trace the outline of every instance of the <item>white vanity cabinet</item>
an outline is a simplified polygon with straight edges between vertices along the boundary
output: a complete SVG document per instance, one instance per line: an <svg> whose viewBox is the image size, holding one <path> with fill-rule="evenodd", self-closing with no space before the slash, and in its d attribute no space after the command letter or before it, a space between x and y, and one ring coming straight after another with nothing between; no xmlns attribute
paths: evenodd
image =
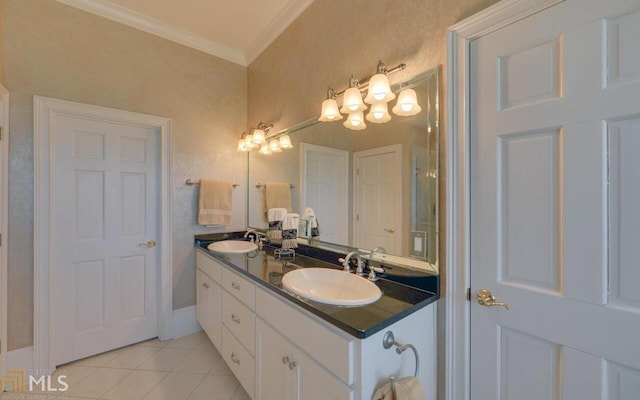
<svg viewBox="0 0 640 400"><path fill-rule="evenodd" d="M220 284L222 279L222 266L209 257L196 251L196 313L198 322L214 345L219 349L222 341L222 288Z"/></svg>

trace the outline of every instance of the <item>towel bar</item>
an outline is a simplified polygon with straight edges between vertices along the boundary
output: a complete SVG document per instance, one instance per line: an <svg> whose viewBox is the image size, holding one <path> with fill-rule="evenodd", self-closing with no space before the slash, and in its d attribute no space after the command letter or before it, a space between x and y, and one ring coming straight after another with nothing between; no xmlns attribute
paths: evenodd
<svg viewBox="0 0 640 400"><path fill-rule="evenodd" d="M418 378L419 368L419 356L416 348L411 344L401 344L395 341L394 335L392 331L387 331L383 338L383 348L388 349L395 345L397 354L400 354L409 348L414 352L415 358L415 368L414 377Z"/></svg>
<svg viewBox="0 0 640 400"><path fill-rule="evenodd" d="M266 185L262 183L258 183L254 186L258 189L259 189L265 186ZM290 189L292 189L296 188L296 186L292 184L289 184Z"/></svg>
<svg viewBox="0 0 640 400"><path fill-rule="evenodd" d="M186 185L189 186L198 185L200 184L200 180L187 179L186 181ZM235 184L231 185L235 188L236 187L241 186L238 184L233 183Z"/></svg>

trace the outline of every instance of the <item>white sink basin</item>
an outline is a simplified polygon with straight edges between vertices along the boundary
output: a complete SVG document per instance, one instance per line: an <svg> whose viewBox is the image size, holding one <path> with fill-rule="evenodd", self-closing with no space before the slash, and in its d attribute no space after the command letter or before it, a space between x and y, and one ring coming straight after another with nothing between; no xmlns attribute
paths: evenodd
<svg viewBox="0 0 640 400"><path fill-rule="evenodd" d="M369 304L376 301L380 298L382 293L376 285L364 278L347 272L325 268L303 268L286 273L283 277L282 284L285 289L295 294L310 300L326 304L344 306L357 306Z"/></svg>
<svg viewBox="0 0 640 400"><path fill-rule="evenodd" d="M208 249L214 252L222 253L235 254L239 254L248 253L257 250L257 245L253 242L237 240L225 240L223 241L215 242L208 245Z"/></svg>

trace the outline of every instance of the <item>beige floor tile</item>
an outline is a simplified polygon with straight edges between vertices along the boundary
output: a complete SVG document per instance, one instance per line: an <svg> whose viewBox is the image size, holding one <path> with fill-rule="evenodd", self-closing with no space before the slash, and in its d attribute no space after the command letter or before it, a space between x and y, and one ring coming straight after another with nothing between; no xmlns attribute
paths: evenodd
<svg viewBox="0 0 640 400"><path fill-rule="evenodd" d="M147 400L186 400L202 380L205 375L186 373L181 373L171 372L157 385L153 389L145 398Z"/></svg>
<svg viewBox="0 0 640 400"><path fill-rule="evenodd" d="M112 368L98 368L98 369L82 379L74 385L70 385L69 389L65 394L69 396L96 398L100 397L130 374L133 370Z"/></svg>
<svg viewBox="0 0 640 400"><path fill-rule="evenodd" d="M58 400L54 395L48 394L37 394L26 392L4 392L0 394L0 399L5 400Z"/></svg>
<svg viewBox="0 0 640 400"><path fill-rule="evenodd" d="M186 358L190 351L187 349L171 348L163 347L153 354L137 368L143 370L166 371L171 371Z"/></svg>
<svg viewBox="0 0 640 400"><path fill-rule="evenodd" d="M173 369L174 372L197 373L206 374L215 367L217 363L221 358L220 354L216 351L201 349L195 349L190 351L185 359Z"/></svg>
<svg viewBox="0 0 640 400"><path fill-rule="evenodd" d="M90 357L75 361L66 365L77 365L99 367L104 366L108 362L115 358L119 353L123 349L118 349L103 353Z"/></svg>
<svg viewBox="0 0 640 400"><path fill-rule="evenodd" d="M240 384L233 376L207 375L203 379L187 399L190 400L231 400L231 399L237 390Z"/></svg>
<svg viewBox="0 0 640 400"><path fill-rule="evenodd" d="M164 347L168 348L172 348L193 349L200 345L203 345L207 342L211 342L204 331L199 332L185 336L172 340L166 341Z"/></svg>
<svg viewBox="0 0 640 400"><path fill-rule="evenodd" d="M149 340L130 345L128 348L137 347L150 347L159 348L163 347L166 343L166 340L165 342L161 341L157 338L155 338Z"/></svg>
<svg viewBox="0 0 640 400"><path fill-rule="evenodd" d="M166 372L154 371L146 371L136 370L131 373L122 380L105 394L100 398L110 400L127 400L142 399L166 376Z"/></svg>
<svg viewBox="0 0 640 400"><path fill-rule="evenodd" d="M222 358L220 358L213 368L208 373L212 375L233 376L233 373Z"/></svg>
<svg viewBox="0 0 640 400"><path fill-rule="evenodd" d="M116 357L104 364L104 367L135 369L146 360L161 349L156 347L128 347L121 350Z"/></svg>
<svg viewBox="0 0 640 400"><path fill-rule="evenodd" d="M79 381L100 369L97 367L92 367L76 365L59 366L48 380L45 379L42 384L37 385L35 384L31 386L30 394L47 394L52 396L65 394L53 392L51 389L56 390L64 389L65 382L69 390L72 385L76 385Z"/></svg>

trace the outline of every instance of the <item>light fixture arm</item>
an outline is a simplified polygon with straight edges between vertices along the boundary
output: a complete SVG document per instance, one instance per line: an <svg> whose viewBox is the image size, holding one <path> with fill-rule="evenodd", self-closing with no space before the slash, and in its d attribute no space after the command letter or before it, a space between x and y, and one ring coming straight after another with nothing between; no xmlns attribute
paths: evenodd
<svg viewBox="0 0 640 400"><path fill-rule="evenodd" d="M377 68L377 73L383 73L388 76L400 71L406 69L406 64L402 63L388 70L386 66L382 61L379 61ZM373 75L368 76L365 78L359 80L352 75L350 79L350 84L349 88L353 87L357 87L363 92L368 88L369 82ZM346 88L338 92L334 92L336 97L340 96L344 94L348 88Z"/></svg>
<svg viewBox="0 0 640 400"><path fill-rule="evenodd" d="M262 122L259 122L257 129L261 129L262 130L266 133L275 125L272 124L268 124L268 125Z"/></svg>

